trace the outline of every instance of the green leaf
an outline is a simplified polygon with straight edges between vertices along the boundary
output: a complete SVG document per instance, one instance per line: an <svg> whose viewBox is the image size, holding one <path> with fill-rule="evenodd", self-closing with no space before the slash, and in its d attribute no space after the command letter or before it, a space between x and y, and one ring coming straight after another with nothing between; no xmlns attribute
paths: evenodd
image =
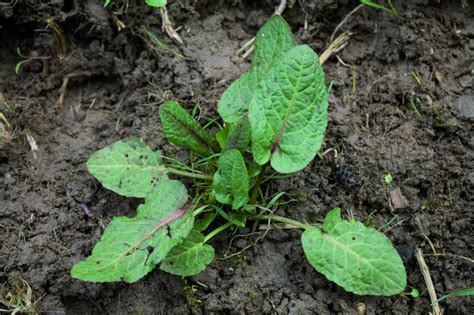
<svg viewBox="0 0 474 315"><path fill-rule="evenodd" d="M118 141L94 153L88 161L87 164L88 171L100 181L103 186L123 196L143 198L149 195L150 193L162 179L167 179L167 169L161 164L161 156L159 152L154 152L148 147L139 138L131 138Z"/></svg>
<svg viewBox="0 0 474 315"><path fill-rule="evenodd" d="M214 176L213 183L213 188L216 194L216 198L220 203L231 204L233 209L237 209L243 206L248 202L249 180L246 166L241 154L237 149L232 149L224 152L220 157L217 163L218 169Z"/></svg>
<svg viewBox="0 0 474 315"><path fill-rule="evenodd" d="M348 291L360 295L381 295L388 296L397 294L403 291L406 285L406 274L402 260L388 238L382 233L359 222L343 220L335 216L341 211L337 209L332 211L324 223L324 232L317 228L308 228L302 235L303 248L309 262L316 270Z"/></svg>
<svg viewBox="0 0 474 315"><path fill-rule="evenodd" d="M17 63L15 67L15 74L18 75L20 71L22 66L27 63L31 61L31 59L26 59L28 60L23 60Z"/></svg>
<svg viewBox="0 0 474 315"><path fill-rule="evenodd" d="M438 302L443 301L443 300L454 297L473 296L474 294L474 288L469 288L465 289L462 289L455 291L443 296L436 301Z"/></svg>
<svg viewBox="0 0 474 315"><path fill-rule="evenodd" d="M243 153L247 148L250 142L251 136L251 132L250 125L247 119L243 119L238 122L230 127L229 132L226 143L225 150L236 149Z"/></svg>
<svg viewBox="0 0 474 315"><path fill-rule="evenodd" d="M257 81L262 80L276 63L281 55L295 46L291 30L284 18L279 15L273 15L258 32L255 38L255 50L252 62L252 69L255 69Z"/></svg>
<svg viewBox="0 0 474 315"><path fill-rule="evenodd" d="M272 68L268 75L259 85L251 102L249 112L249 119L252 131L252 152L255 160L258 164L262 165L270 161L273 168L280 173L289 173L298 171L305 167L315 156L321 147L328 119L327 107L328 103L328 90L325 84L324 73L318 62L318 57L308 45L302 45L293 48L287 52L276 66Z"/></svg>
<svg viewBox="0 0 474 315"><path fill-rule="evenodd" d="M227 126L216 133L215 135L217 142L218 142L221 149L224 150L226 145L227 139L229 133L229 129Z"/></svg>
<svg viewBox="0 0 474 315"><path fill-rule="evenodd" d="M222 95L217 108L219 114L226 123L234 123L240 120L248 110L249 105L258 82L255 71L250 70L249 72L245 73L231 84Z"/></svg>
<svg viewBox="0 0 474 315"><path fill-rule="evenodd" d="M202 271L213 261L215 254L213 247L204 243L205 237L199 232L195 230L192 230L186 239L171 250L168 254L165 260L163 260L160 266L160 269L169 273L182 276L191 276L199 273Z"/></svg>
<svg viewBox="0 0 474 315"><path fill-rule="evenodd" d="M188 148L203 156L207 156L211 155L213 150L218 151L216 149L217 145L212 138L190 114L175 101L169 101L160 106L160 117L164 133L166 137L171 143Z"/></svg>
<svg viewBox="0 0 474 315"><path fill-rule="evenodd" d="M324 232L329 233L330 233L337 224L342 221L341 216L341 209L339 208L334 208L327 214L323 224L323 228Z"/></svg>
<svg viewBox="0 0 474 315"><path fill-rule="evenodd" d="M240 120L248 111L249 106L255 91L259 83L267 74L282 54L294 46L294 40L290 28L284 19L280 15L275 15L269 19L256 35L255 50L251 69L230 85L223 94L218 105L218 111L223 120L228 123L234 123Z"/></svg>
<svg viewBox="0 0 474 315"><path fill-rule="evenodd" d="M152 7L162 8L166 6L167 2L167 0L145 0L146 4Z"/></svg>
<svg viewBox="0 0 474 315"><path fill-rule="evenodd" d="M99 282L105 282L124 281L129 283L137 281L151 271L157 263L163 260L172 248L183 241L187 237L193 226L193 217L191 212L186 212L182 209L187 199L187 194L184 185L178 181L170 180L165 180L160 182L156 189L137 210L137 214L134 218L122 217L116 217L107 226L101 239L94 248L91 255L84 261L78 263L71 270L72 277L86 281Z"/></svg>
<svg viewBox="0 0 474 315"><path fill-rule="evenodd" d="M110 4L111 0L104 0L104 7L106 7Z"/></svg>
<svg viewBox="0 0 474 315"><path fill-rule="evenodd" d="M221 208L217 206L213 205L212 207L216 210L217 213L221 216L227 221L237 226L241 227L245 227L245 225L246 217L237 217L239 216L235 213L229 213L225 211Z"/></svg>
<svg viewBox="0 0 474 315"><path fill-rule="evenodd" d="M418 289L414 288L413 288L409 294L410 295L414 298L418 298L420 295L420 293Z"/></svg>

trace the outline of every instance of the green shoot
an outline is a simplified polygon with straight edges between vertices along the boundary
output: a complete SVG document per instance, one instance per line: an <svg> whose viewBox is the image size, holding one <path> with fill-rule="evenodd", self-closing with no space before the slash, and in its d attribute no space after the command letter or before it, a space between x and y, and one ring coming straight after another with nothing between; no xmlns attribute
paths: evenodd
<svg viewBox="0 0 474 315"><path fill-rule="evenodd" d="M410 291L409 295L410 295L414 298L418 298L420 295L420 293L418 289L414 288Z"/></svg>
<svg viewBox="0 0 474 315"><path fill-rule="evenodd" d="M386 7L375 2L371 0L360 0L361 3L367 6L384 11L396 17L400 15L399 14L395 7L392 4L390 0L388 0L389 6L390 7Z"/></svg>
<svg viewBox="0 0 474 315"><path fill-rule="evenodd" d="M422 117L422 116L416 105L415 101L413 100L414 99L410 100L410 106L414 114L420 118Z"/></svg>
<svg viewBox="0 0 474 315"><path fill-rule="evenodd" d="M387 173L386 175L385 173L384 180L387 186L390 186L393 181L393 178L391 174L389 173Z"/></svg>
<svg viewBox="0 0 474 315"><path fill-rule="evenodd" d="M167 44L160 40L156 34L144 28L144 33L148 36L152 43L158 47L158 49L171 54L180 59L185 59L185 56L175 49L171 47Z"/></svg>
<svg viewBox="0 0 474 315"><path fill-rule="evenodd" d="M443 296L436 301L439 302L440 302L446 299L455 297L474 296L474 288L468 288L466 289L461 289L450 293Z"/></svg>
<svg viewBox="0 0 474 315"><path fill-rule="evenodd" d="M51 59L51 56L27 56L23 54L22 53L19 46L16 50L19 57L24 58L24 59L16 64L15 69L15 73L18 75L20 71L22 66L25 64L35 60L46 60Z"/></svg>

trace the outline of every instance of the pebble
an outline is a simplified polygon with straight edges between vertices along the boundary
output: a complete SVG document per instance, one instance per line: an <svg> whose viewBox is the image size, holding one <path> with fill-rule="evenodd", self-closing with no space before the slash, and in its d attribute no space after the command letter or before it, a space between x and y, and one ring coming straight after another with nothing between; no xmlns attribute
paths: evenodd
<svg viewBox="0 0 474 315"><path fill-rule="evenodd" d="M231 276L235 274L235 269L232 267L226 267L222 269L221 272L223 276Z"/></svg>
<svg viewBox="0 0 474 315"><path fill-rule="evenodd" d="M390 196L391 202L394 208L397 209L403 209L408 207L409 206L408 202L406 198L402 193L399 187L396 188L392 189L390 192Z"/></svg>
<svg viewBox="0 0 474 315"><path fill-rule="evenodd" d="M460 118L462 118L470 120L474 120L474 95L465 95L460 97L455 101L451 104L452 107Z"/></svg>

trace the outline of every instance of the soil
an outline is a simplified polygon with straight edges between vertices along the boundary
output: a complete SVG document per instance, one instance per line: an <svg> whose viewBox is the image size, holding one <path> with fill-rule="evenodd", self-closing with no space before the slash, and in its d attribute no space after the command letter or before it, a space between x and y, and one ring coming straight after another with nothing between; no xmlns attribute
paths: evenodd
<svg viewBox="0 0 474 315"><path fill-rule="evenodd" d="M202 123L216 116L216 105L223 90L249 66L249 61L236 56L236 52L272 14L277 1L210 0L204 1L169 1L169 13L185 43L181 45L172 42L162 30L158 13L137 1L104 9L99 0L66 0L48 2L33 0L14 4L0 4L0 90L11 109L2 104L2 111L10 122L11 142L0 145L0 283L5 294L22 278L31 288L39 310L47 314L202 314L365 314L409 314L427 314L431 308L425 284L413 252L422 247L438 297L458 289L472 287L473 264L474 118L474 6L460 1L407 0L396 5L403 19L366 7L359 10L340 27L352 34L347 47L324 63L327 81L332 83L329 126L322 152L332 148L338 151L337 160L331 151L291 178L276 180L267 185L270 193L285 191L296 201L278 208L277 213L308 222L320 222L332 207L342 207L345 217L353 217L384 231L397 247L407 270L409 288L418 288L422 294L418 299L407 295L387 297L357 296L346 292L313 270L303 257L299 230L271 230L250 249L239 254L239 250L256 241L261 234L246 236L252 227L221 235L212 241L218 259L203 273L185 280L156 270L137 283L92 284L71 279L69 271L74 264L88 255L113 215L132 215L139 200L124 199L101 187L86 171L85 162L94 151L126 136L140 136L167 155L185 159L187 155L164 141L157 111L164 99L177 99L189 109L196 108ZM322 1L298 0L283 13L299 42L311 45L318 53L326 48L337 25L359 4L355 1ZM467 297L449 299L441 303L446 314L474 314L474 299ZM52 17L63 31L68 46L65 53L56 47L52 29L46 27L46 18ZM24 55L52 57L24 64L16 76L17 46ZM72 74L62 104L58 103L63 78ZM71 196L91 209L95 217L89 219ZM145 31L153 32L165 46L156 46ZM391 199L391 190L398 188L405 199ZM26 134L35 139L38 149L32 152ZM390 186L384 182L384 175L390 173L394 180ZM230 259L222 259L225 254L238 253ZM348 173L361 182L347 180ZM118 31L119 20L126 28Z"/></svg>

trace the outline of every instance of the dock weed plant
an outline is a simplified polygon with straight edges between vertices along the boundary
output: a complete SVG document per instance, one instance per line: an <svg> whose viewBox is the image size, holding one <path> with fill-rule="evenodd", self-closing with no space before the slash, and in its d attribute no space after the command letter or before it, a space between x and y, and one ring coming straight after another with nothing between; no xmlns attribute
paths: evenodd
<svg viewBox="0 0 474 315"><path fill-rule="evenodd" d="M189 149L192 153L192 165L186 165L150 149L140 138L130 138L118 141L96 152L87 162L88 171L107 188L122 196L144 198L134 217L117 216L107 225L101 238L88 258L76 264L70 272L73 278L94 282L137 281L157 267L169 273L181 276L192 276L202 271L214 260L215 252L208 240L228 228L243 227L249 221L270 220L303 229L301 240L304 252L311 266L331 281L358 295L392 295L401 293L406 285L406 273L401 259L391 242L384 234L357 221L342 219L338 208L329 211L321 228L264 211L276 200L265 204L260 187L273 173L287 174L300 171L312 161L320 149L328 121L328 89L318 56L308 45L296 45L288 24L281 16L275 15L258 31L251 68L227 88L218 103L218 112L224 123L219 131L212 133L204 128L177 101L167 101L160 108L160 117L164 134L170 143ZM173 178L183 176L192 179L196 196L190 201L184 184Z"/></svg>

